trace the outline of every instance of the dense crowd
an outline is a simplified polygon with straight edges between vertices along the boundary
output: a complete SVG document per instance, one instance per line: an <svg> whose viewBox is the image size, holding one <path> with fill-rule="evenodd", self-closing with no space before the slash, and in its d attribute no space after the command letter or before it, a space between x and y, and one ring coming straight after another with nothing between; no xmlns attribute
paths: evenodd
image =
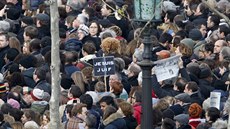
<svg viewBox="0 0 230 129"><path fill-rule="evenodd" d="M142 70L138 64L143 58L144 45L141 26L133 21L134 15L134 4L132 0L58 0L59 23L60 51L60 88L60 104L59 108L61 129L141 129L142 105L142 79ZM179 72L178 76L158 82L154 67L152 71L152 106L153 113L152 128L157 129L227 129L228 115L230 111L230 104L227 100L229 95L229 87L230 39L230 29L225 19L211 12L207 6L199 0L162 0L160 4L161 10L161 20L150 28L151 52L151 61L155 61L169 58L176 55L180 56L178 63ZM51 58L50 7L42 0L0 0L0 7L0 122L0 129L48 129L50 124L49 102L51 94L51 74L50 70ZM104 77L94 76L94 57L114 56L115 74ZM211 5L225 16L230 17L230 2L226 0L213 0ZM220 94L220 98L213 102L213 98L209 98L212 93Z"/></svg>

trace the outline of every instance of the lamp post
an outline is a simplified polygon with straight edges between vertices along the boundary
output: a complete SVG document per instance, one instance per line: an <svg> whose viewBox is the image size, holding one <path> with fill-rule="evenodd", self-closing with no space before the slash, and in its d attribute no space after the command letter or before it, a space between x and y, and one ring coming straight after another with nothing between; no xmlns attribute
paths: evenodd
<svg viewBox="0 0 230 129"><path fill-rule="evenodd" d="M151 60L151 53L152 45L150 35L151 28L148 24L144 29L142 33L144 38L143 41L144 46L143 57L143 61L142 61L138 63L142 69L142 108L141 125L141 129L152 129L153 127L153 123L152 104L152 87L151 74L151 70L153 66L153 62ZM160 1L162 0L134 0L134 9L135 15L134 21L137 22L146 23L150 21L151 19L151 23L160 19Z"/></svg>

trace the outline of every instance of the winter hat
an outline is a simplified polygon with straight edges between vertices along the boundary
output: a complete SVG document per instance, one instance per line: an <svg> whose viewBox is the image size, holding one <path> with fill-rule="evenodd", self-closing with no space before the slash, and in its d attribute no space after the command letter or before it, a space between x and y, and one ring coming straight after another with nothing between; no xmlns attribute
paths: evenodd
<svg viewBox="0 0 230 129"><path fill-rule="evenodd" d="M36 88L35 89L34 88L32 92L31 90L31 96L33 99L33 100L37 101L41 101L43 99L44 95L44 91L40 89Z"/></svg>
<svg viewBox="0 0 230 129"><path fill-rule="evenodd" d="M174 117L175 122L176 120L179 124L180 122L180 125L187 125L189 122L189 115L187 114L180 114Z"/></svg>
<svg viewBox="0 0 230 129"><path fill-rule="evenodd" d="M0 85L0 94L3 93L4 93L8 90L6 90L6 86L5 83L1 82Z"/></svg>
<svg viewBox="0 0 230 129"><path fill-rule="evenodd" d="M99 101L99 97L97 93L93 91L88 91L84 94L87 94L91 96L93 100L93 104L95 104Z"/></svg>
<svg viewBox="0 0 230 129"><path fill-rule="evenodd" d="M175 99L176 99L181 101L185 103L190 103L191 101L191 100L190 96L186 93L182 93L177 95L176 94Z"/></svg>
<svg viewBox="0 0 230 129"><path fill-rule="evenodd" d="M66 4L66 5L70 7L74 10L81 10L87 5L87 1L85 0L68 0Z"/></svg>
<svg viewBox="0 0 230 129"><path fill-rule="evenodd" d="M202 65L199 66L200 70L199 78L201 79L206 78L212 76L212 74L211 70L208 66L200 64Z"/></svg>
<svg viewBox="0 0 230 129"><path fill-rule="evenodd" d="M159 51L161 52L156 52L156 55L161 59L165 59L170 57L170 51L164 50Z"/></svg>
<svg viewBox="0 0 230 129"><path fill-rule="evenodd" d="M203 37L201 32L197 29L192 29L189 33L189 38L190 38L195 41L201 40L202 38Z"/></svg>
<svg viewBox="0 0 230 129"><path fill-rule="evenodd" d="M42 13L40 13L35 16L35 17L37 20L49 22L50 18L49 15Z"/></svg>
<svg viewBox="0 0 230 129"><path fill-rule="evenodd" d="M8 99L7 102L9 104L14 108L19 109L20 107L20 106L19 102L11 98L12 99Z"/></svg>
<svg viewBox="0 0 230 129"><path fill-rule="evenodd" d="M26 24L29 25L33 25L34 23L32 18L28 16L25 16L21 18L21 21Z"/></svg>
<svg viewBox="0 0 230 129"><path fill-rule="evenodd" d="M77 31L79 32L83 32L85 36L86 34L86 37L89 33L89 29L86 25L82 24L80 25L79 26L79 27Z"/></svg>
<svg viewBox="0 0 230 129"><path fill-rule="evenodd" d="M199 118L202 112L202 109L200 105L196 103L192 103L194 104L191 104L188 110L189 114L190 117L195 118Z"/></svg>
<svg viewBox="0 0 230 129"><path fill-rule="evenodd" d="M192 39L188 38L186 38L182 40L181 39L180 44L183 44L192 50L193 50L193 48L195 44L195 43Z"/></svg>

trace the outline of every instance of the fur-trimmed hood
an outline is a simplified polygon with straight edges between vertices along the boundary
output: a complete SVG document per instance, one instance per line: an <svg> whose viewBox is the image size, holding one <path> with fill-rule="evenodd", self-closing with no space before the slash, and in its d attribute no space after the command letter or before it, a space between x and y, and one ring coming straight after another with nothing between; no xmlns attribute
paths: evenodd
<svg viewBox="0 0 230 129"><path fill-rule="evenodd" d="M105 126L120 118L124 118L123 117L120 113L117 112L110 115L110 116L103 121L103 123Z"/></svg>

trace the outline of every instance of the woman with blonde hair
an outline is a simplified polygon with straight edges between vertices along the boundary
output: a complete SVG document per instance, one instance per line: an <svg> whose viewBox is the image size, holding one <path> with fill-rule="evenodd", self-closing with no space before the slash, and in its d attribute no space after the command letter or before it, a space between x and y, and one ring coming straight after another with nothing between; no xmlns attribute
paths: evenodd
<svg viewBox="0 0 230 129"><path fill-rule="evenodd" d="M79 86L80 90L81 88L82 93L83 93L87 92L85 91L85 87L86 81L84 76L82 72L81 71L78 71L74 72L71 76L71 77L73 80L76 86Z"/></svg>
<svg viewBox="0 0 230 129"><path fill-rule="evenodd" d="M24 127L22 123L20 122L15 122L11 124L11 128L14 129L24 129Z"/></svg>
<svg viewBox="0 0 230 129"><path fill-rule="evenodd" d="M9 40L9 47L12 48L16 48L21 54L21 45L19 40L15 37L10 37Z"/></svg>

